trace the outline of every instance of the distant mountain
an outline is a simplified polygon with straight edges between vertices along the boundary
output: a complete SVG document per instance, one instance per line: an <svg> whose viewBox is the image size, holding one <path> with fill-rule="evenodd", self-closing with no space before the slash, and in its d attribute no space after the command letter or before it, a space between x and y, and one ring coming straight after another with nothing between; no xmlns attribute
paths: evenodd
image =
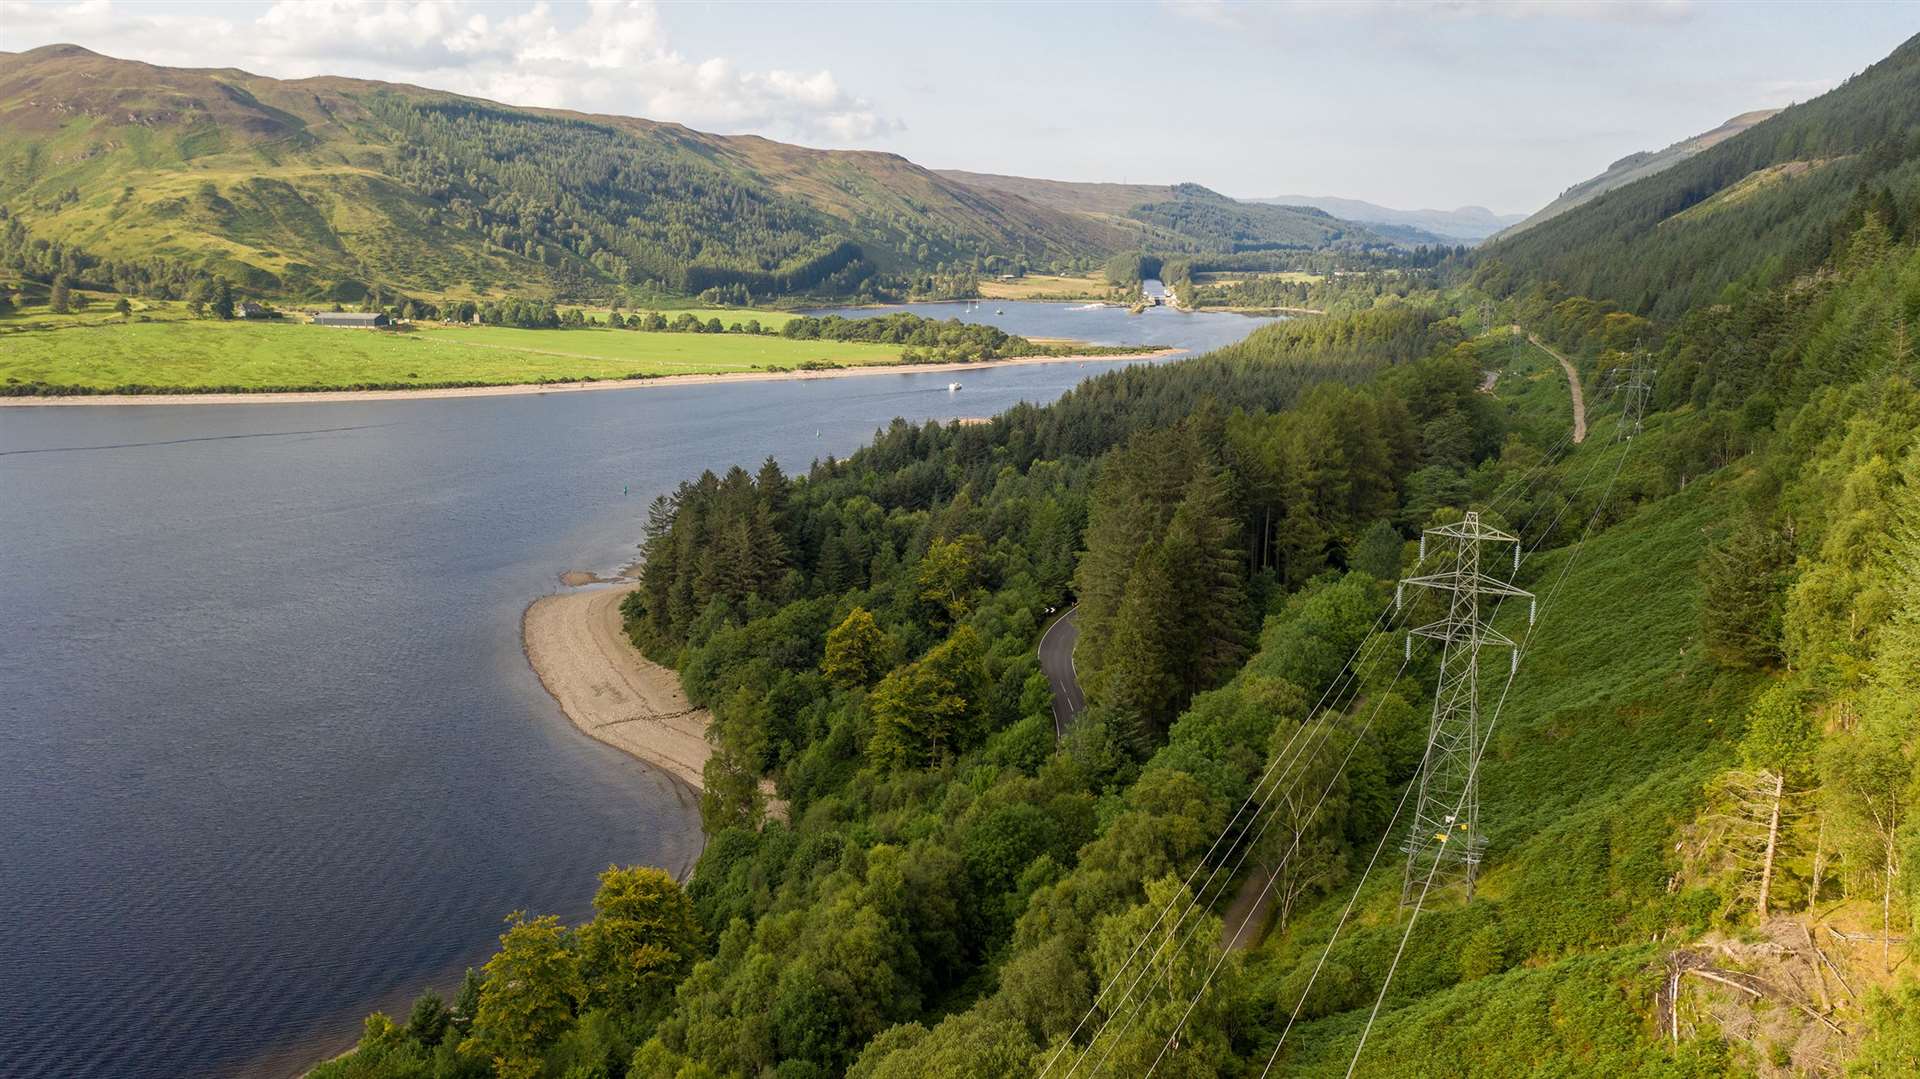
<svg viewBox="0 0 1920 1079"><path fill-rule="evenodd" d="M1636 152L1615 162L1600 174L1570 187L1551 203L1515 224L1512 231L1518 232L1563 213L1615 188L1654 175L1704 151L1778 114L1780 109L1752 111L1738 115L1709 131L1675 143L1661 150Z"/></svg>
<svg viewBox="0 0 1920 1079"><path fill-rule="evenodd" d="M283 81L231 69L175 69L116 59L64 44L0 56L0 209L25 222L35 236L79 245L94 256L126 260L162 256L215 270L258 291L352 300L377 287L448 294L508 291L602 294L614 286L650 284L689 294L717 288L736 296L818 291L846 293L874 272L909 273L996 259L1039 266L1089 260L1134 242L1133 233L1010 194L955 183L893 154L813 150L754 137L723 137L650 120L510 106L411 86L329 77Z"/></svg>
<svg viewBox="0 0 1920 1079"><path fill-rule="evenodd" d="M1283 195L1245 200L1257 203L1317 208L1339 218L1374 226L1395 226L1417 231L1442 242L1475 243L1526 218L1524 214L1497 214L1481 206L1467 206L1452 210L1425 209L1415 210L1400 210L1360 200L1327 196Z"/></svg>
<svg viewBox="0 0 1920 1079"><path fill-rule="evenodd" d="M1479 249L1476 274L1482 284L1500 293L1538 287L1553 295L1574 295L1614 301L1640 314L1664 319L1814 270L1872 214L1891 232L1907 227L1920 161L1920 37L1915 37L1832 91L1774 114L1750 114L1712 134L1710 146L1682 148L1664 169L1646 173L1651 161L1641 161L1637 177L1589 197L1564 212L1497 236ZM1757 123L1743 124L1752 115L1766 116Z"/></svg>
<svg viewBox="0 0 1920 1079"><path fill-rule="evenodd" d="M941 169L940 176L983 190L1009 195L1136 233L1141 243L1166 252L1220 252L1337 246L1352 247L1392 246L1410 241L1313 207L1269 205L1231 198L1197 184L1150 185L1060 181Z"/></svg>

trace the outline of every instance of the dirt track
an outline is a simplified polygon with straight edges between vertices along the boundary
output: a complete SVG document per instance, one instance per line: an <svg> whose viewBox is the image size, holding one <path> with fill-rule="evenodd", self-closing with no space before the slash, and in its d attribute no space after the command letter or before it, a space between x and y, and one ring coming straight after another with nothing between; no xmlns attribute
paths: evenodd
<svg viewBox="0 0 1920 1079"><path fill-rule="evenodd" d="M1544 343L1535 335L1529 333L1525 335L1529 342L1557 360L1567 377L1571 393L1574 425L1573 444L1583 443L1587 433L1583 388L1577 370L1568 359ZM1517 324L1513 329L1516 334L1524 331Z"/></svg>

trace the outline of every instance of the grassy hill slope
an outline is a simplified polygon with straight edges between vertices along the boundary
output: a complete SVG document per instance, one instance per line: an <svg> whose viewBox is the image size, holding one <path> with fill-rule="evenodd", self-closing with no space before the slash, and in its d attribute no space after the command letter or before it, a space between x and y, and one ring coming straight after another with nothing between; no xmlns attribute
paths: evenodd
<svg viewBox="0 0 1920 1079"><path fill-rule="evenodd" d="M1335 247L1384 249L1405 241L1407 237L1343 220L1314 207L1273 205L1230 198L1196 184L1151 185L1071 182L945 170L939 174L982 191L1000 192L1096 221L1129 235L1141 247L1165 253L1229 253L1249 251ZM1435 239L1422 234L1416 242Z"/></svg>
<svg viewBox="0 0 1920 1079"><path fill-rule="evenodd" d="M1920 37L1827 94L1779 113L1650 177L1635 180L1526 230L1500 237L1478 250L1485 284L1499 292L1548 283L1566 293L1613 301L1642 314L1673 318L1690 309L1818 267L1872 208L1897 235L1920 194ZM1708 212L1687 212L1736 188L1745 188Z"/></svg>
<svg viewBox="0 0 1920 1079"><path fill-rule="evenodd" d="M1753 110L1732 118L1712 130L1677 142L1661 150L1637 152L1614 162L1599 174L1568 188L1546 206L1517 222L1510 223L1507 234L1514 234L1566 212L1618 187L1656 174L1704 151L1777 114L1779 109Z"/></svg>
<svg viewBox="0 0 1920 1079"><path fill-rule="evenodd" d="M38 237L76 243L101 258L166 256L213 268L259 290L348 299L375 285L450 295L531 287L573 294L644 283L689 293L719 286L761 293L846 290L863 276L996 259L1010 264L1050 264L1097 258L1124 239L1097 224L1014 196L964 187L893 155L810 150L753 138L727 138L646 120L516 108L414 87L338 78L280 81L230 69L172 69L104 57L71 45L0 56L0 204L29 222Z"/></svg>

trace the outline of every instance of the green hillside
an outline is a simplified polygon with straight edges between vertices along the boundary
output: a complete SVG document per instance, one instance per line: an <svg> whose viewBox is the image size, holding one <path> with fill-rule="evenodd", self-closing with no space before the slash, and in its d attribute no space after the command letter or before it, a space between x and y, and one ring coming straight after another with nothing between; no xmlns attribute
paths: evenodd
<svg viewBox="0 0 1920 1079"><path fill-rule="evenodd" d="M718 289L730 299L807 291L852 293L870 276L958 268L1072 265L1120 245L1122 238L1092 222L1007 196L983 195L886 154L813 151L752 138L726 138L643 120L515 108L418 88L335 78L280 81L233 70L171 69L103 57L69 45L0 56L0 203L43 239L63 241L105 259L163 257L214 270L258 292L354 301L375 287L447 297L540 287L559 294L602 294L622 285L689 295Z"/></svg>
<svg viewBox="0 0 1920 1079"><path fill-rule="evenodd" d="M1550 220L1492 241L1481 250L1486 286L1502 292L1528 284L1551 283L1569 294L1613 301L1642 314L1670 318L1743 289L1769 286L1818 267L1862 219L1863 208L1870 205L1894 228L1910 216L1920 192L1920 41L1918 37L1826 95L1787 109L1654 175L1611 190Z"/></svg>
<svg viewBox="0 0 1920 1079"><path fill-rule="evenodd" d="M1920 123L1920 100L1899 95L1912 44L1842 89L1503 243L1437 286L1394 295L1352 278L1336 315L1269 326L1209 357L1096 377L1049 407L1020 406L984 425L894 424L858 453L789 478L773 463L690 479L651 512L641 584L624 606L634 644L680 671L688 696L714 715L701 810L709 845L684 889L647 870L610 871L586 926L518 916L450 1011L429 994L405 1024L370 1016L359 1050L315 1074L347 1076L1111 1076L1908 1076L1920 1052L1920 403L1912 322L1920 307L1920 234L1906 226L1910 203L1868 187L1775 201L1819 172L1767 182L1659 229L1764 167ZM1412 628L1479 618L1395 586L1457 564L1439 529L1472 513L1517 537L1520 556L1495 543L1475 572L1537 598L1484 610L1515 647L1486 647L1479 670L1478 813L1414 819L1407 805L1427 769L1434 688L1461 661ZM1612 236L1668 272L1673 305L1570 293L1535 242L1593 236L1596 280L1626 270ZM1036 646L1050 613L1072 602L1080 637L1071 662L1090 702L1060 738ZM1476 888L1427 888L1401 847L1453 839L1479 856ZM1636 232L1632 223L1672 174L1728 173ZM1570 376L1516 324L1568 356L1586 403L1588 438L1574 442ZM1905 176L1920 147L1877 138L1880 177ZM1764 253L1757 213L1787 242L1822 236L1818 253Z"/></svg>
<svg viewBox="0 0 1920 1079"><path fill-rule="evenodd" d="M1405 235L1340 219L1313 207L1234 200L1197 184L1153 185L1069 182L944 170L939 175L984 192L1004 193L1091 220L1131 237L1138 248L1164 254L1224 254L1335 249L1354 252L1379 251L1439 241L1437 237L1411 231Z"/></svg>
<svg viewBox="0 0 1920 1079"><path fill-rule="evenodd" d="M1508 227L1507 235L1515 234L1568 211L1614 189L1661 172L1777 114L1779 109L1765 109L1742 113L1711 130L1679 141L1658 151L1640 151L1615 161L1599 174L1569 187L1546 206Z"/></svg>
<svg viewBox="0 0 1920 1079"><path fill-rule="evenodd" d="M925 170L891 153L811 150L751 136L723 137L647 120L515 107L409 86L336 78L282 81L233 70L174 69L103 57L73 45L0 55L0 212L26 224L34 238L76 248L81 262L163 262L181 267L164 275L215 274L257 295L348 304L397 295L449 298L539 292L561 298L664 294L740 304L775 296L965 292L975 274L1091 269L1115 251L1143 247L1180 253L1390 247L1389 240L1316 211L1240 204L1190 184L1162 190L1118 211L1060 206L1059 200Z"/></svg>
<svg viewBox="0 0 1920 1079"><path fill-rule="evenodd" d="M718 745L702 804L710 845L681 901L707 942L679 944L672 975L634 1005L601 1004L595 955L518 926L451 1026L424 1036L371 1021L360 1052L322 1075L464 1074L462 1068L560 1076L587 1059L629 1075L927 1075L1144 1074L1161 1054L1175 1075L1257 1075L1274 1053L1285 1074L1345 1075L1364 1030L1357 1074L1397 1076L1416 1058L1440 1075L1815 1075L1848 1058L1897 1076L1920 1021L1878 994L1904 983L1916 840L1893 794L1916 783L1908 637L1920 618L1916 369L1893 313L1920 302L1920 250L1862 227L1818 287L1759 293L1721 316L1739 323L1781 309L1790 328L1770 355L1733 362L1710 352L1712 324L1671 325L1646 359L1661 370L1642 429L1624 424L1618 347L1650 329L1606 308L1521 296L1495 308L1499 330L1478 334L1476 293L1431 293L1352 316L1272 326L1221 356L1100 377L1048 409L1022 407L982 427L896 425L856 456L790 479L773 466L692 480L659 506L630 628L714 712ZM1517 607L1496 622L1526 647L1509 697L1504 654L1482 688L1492 720L1481 813L1489 850L1475 901L1436 894L1411 924L1402 911L1399 802L1419 764L1437 656L1418 642L1405 666L1390 584L1421 566L1413 535L1468 507L1515 531L1530 551L1516 579L1542 599L1537 631ZM1046 605L1079 599L1079 669L1093 704L1058 747L1033 647ZM542 955L585 980L582 1001L529 1043L509 1041L508 980ZM1728 819L1727 793L1759 774L1783 777L1766 916L1755 913L1766 814ZM1589 440L1567 445L1569 391L1557 363L1503 330L1509 318L1542 328L1579 361L1592 410ZM1278 888L1247 951L1222 954L1223 918L1270 879ZM1666 989L1673 963L1763 987L1750 993L1693 975ZM1278 830L1229 822L1256 791ZM1703 380L1744 387L1744 396L1674 394ZM1144 1007L1118 998L1144 968ZM769 820L761 776L788 806Z"/></svg>

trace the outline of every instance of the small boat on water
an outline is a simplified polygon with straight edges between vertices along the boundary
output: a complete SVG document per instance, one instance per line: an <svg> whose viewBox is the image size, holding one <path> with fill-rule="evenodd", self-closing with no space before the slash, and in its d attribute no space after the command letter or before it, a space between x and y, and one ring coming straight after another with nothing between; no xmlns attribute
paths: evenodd
<svg viewBox="0 0 1920 1079"><path fill-rule="evenodd" d="M1003 315L1006 313L1004 308L996 309L996 314Z"/></svg>
<svg viewBox="0 0 1920 1079"><path fill-rule="evenodd" d="M957 382L950 382L947 387L948 392L959 392L962 388L962 384L956 381Z"/></svg>

